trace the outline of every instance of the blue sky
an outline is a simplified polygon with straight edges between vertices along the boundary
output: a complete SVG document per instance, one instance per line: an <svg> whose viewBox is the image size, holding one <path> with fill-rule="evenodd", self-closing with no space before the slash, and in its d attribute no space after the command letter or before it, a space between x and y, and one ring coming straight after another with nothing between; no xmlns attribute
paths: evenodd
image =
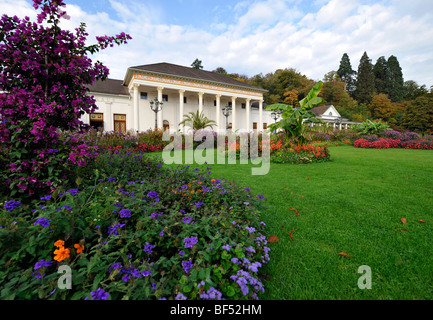
<svg viewBox="0 0 433 320"><path fill-rule="evenodd" d="M424 0L314 0L310 1L292 0L94 0L64 0L67 4L66 10L71 17L69 21L64 20L63 27L73 30L80 22L85 22L92 42L95 36L117 34L123 31L134 37L127 45L105 50L94 56L110 69L110 78L123 79L128 66L165 62L188 66L197 58L201 59L205 70L212 70L222 66L229 72L251 75L272 72L279 68L293 68L315 80L321 80L326 73L337 69L343 53L347 53L355 71L365 50L374 64L380 56L396 56L400 62L405 80L413 80L428 87L433 86L433 7ZM31 4L32 0L0 0L0 14L36 17Z"/></svg>

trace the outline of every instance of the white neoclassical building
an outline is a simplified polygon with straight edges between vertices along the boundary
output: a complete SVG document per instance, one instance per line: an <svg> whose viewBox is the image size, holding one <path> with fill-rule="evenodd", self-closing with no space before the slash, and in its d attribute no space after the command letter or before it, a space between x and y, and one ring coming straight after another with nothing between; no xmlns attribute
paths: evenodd
<svg viewBox="0 0 433 320"><path fill-rule="evenodd" d="M140 132L156 128L175 130L182 129L178 124L183 120L183 115L199 110L203 112L205 116L216 122L215 131L225 131L227 127L233 131L248 132L257 131L262 132L272 121L269 111L265 111L263 104L263 94L266 90L231 78L217 73L168 63L158 63L127 68L124 80L108 79L104 81L98 81L89 88L89 93L95 97L98 110L92 114L83 116L84 122L105 131ZM155 114L151 108L151 102L156 99L163 103L162 110ZM232 109L231 114L226 118L222 111L224 107L229 105Z"/></svg>

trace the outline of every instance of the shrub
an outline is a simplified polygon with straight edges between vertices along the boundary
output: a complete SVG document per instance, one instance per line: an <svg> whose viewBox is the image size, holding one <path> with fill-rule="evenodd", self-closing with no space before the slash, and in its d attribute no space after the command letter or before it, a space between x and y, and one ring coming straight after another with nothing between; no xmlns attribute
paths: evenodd
<svg viewBox="0 0 433 320"><path fill-rule="evenodd" d="M375 141L369 141L366 139L359 139L354 142L354 146L358 148L374 148L379 149L394 148L417 149L426 149L433 150L433 141L416 140L414 141L402 141L399 139L388 139L382 138Z"/></svg>
<svg viewBox="0 0 433 320"><path fill-rule="evenodd" d="M72 165L83 165L87 156L95 150L75 140L73 145L60 143L59 130L83 129L87 127L80 120L80 115L93 112L96 108L95 99L87 94L88 86L98 79L105 79L108 75L108 69L99 62L94 63L86 56L104 49L109 45L125 43L130 36L122 33L114 37L97 37L98 44L85 45L87 34L83 23L73 32L60 29L60 19L68 17L61 8L66 4L61 0L33 0L33 7L41 10L37 15L37 22L31 22L29 17L21 18L3 15L0 20L0 140L2 153L0 157L0 192L5 195L13 196L29 202L39 194L48 192L70 174L68 168Z"/></svg>
<svg viewBox="0 0 433 320"><path fill-rule="evenodd" d="M232 181L211 179L209 168L203 170L180 167L172 169L163 167L159 158L136 154L100 155L94 164L79 169L78 174L85 175L77 181L78 187L64 189L43 197L32 206L15 201L7 201L0 208L0 299L210 299L214 298L237 299L256 299L264 289L259 276L259 270L269 259L269 250L264 233L264 224L260 221L257 209L263 196L253 196L247 188L241 188ZM60 275L56 272L61 265L69 266L72 271L72 290L62 290L56 285Z"/></svg>
<svg viewBox="0 0 433 320"><path fill-rule="evenodd" d="M280 163L305 164L315 162L321 162L330 160L330 155L329 150L326 144L324 146L306 145L301 145L291 148L285 148L275 149L271 154L271 162ZM272 144L271 147L272 150Z"/></svg>

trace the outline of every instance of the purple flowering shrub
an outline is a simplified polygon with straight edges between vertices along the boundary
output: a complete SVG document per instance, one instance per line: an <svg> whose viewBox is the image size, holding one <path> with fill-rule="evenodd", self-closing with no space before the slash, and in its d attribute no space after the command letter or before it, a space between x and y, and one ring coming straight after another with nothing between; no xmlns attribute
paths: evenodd
<svg viewBox="0 0 433 320"><path fill-rule="evenodd" d="M187 166L164 167L160 158L142 154L100 154L93 163L80 169L78 186L68 186L42 197L33 206L25 205L13 199L0 204L0 299L84 299L88 300L155 299L258 299L265 289L261 279L261 269L269 260L269 249L263 223L260 219L259 210L264 197L252 194L249 188L242 188L233 181L211 179L211 168L196 170ZM58 268L62 265L68 265L72 271L72 289L63 290L58 287ZM61 262L54 260L55 242L64 240L64 247L71 250Z"/></svg>
<svg viewBox="0 0 433 320"><path fill-rule="evenodd" d="M122 33L114 37L97 37L97 45L85 45L87 34L83 23L73 32L63 30L59 27L60 19L69 18L61 8L65 5L63 0L33 0L33 6L38 11L37 22L33 22L27 17L21 19L16 16L3 15L0 20L0 181L0 190L2 194L14 196L22 200L50 192L67 178L71 176L69 168L75 166L85 166L88 157L94 155L95 147L75 143L63 143L58 136L61 130L85 130L87 126L82 123L80 116L86 113L92 113L96 108L94 97L87 95L89 85L98 79L105 79L108 75L108 69L99 62L94 63L87 56L114 44L126 43L130 36Z"/></svg>

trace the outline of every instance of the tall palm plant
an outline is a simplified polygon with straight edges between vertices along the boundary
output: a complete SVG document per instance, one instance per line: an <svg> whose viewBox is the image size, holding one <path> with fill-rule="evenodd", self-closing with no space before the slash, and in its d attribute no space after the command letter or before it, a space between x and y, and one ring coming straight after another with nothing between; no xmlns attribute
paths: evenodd
<svg viewBox="0 0 433 320"><path fill-rule="evenodd" d="M323 120L318 119L311 110L313 108L323 103L323 99L318 96L324 83L319 81L310 91L305 98L299 101L299 108L295 108L291 105L283 104L279 103L270 105L266 107L266 110L278 110L283 111L280 121L270 125L269 128L272 131L279 129L283 129L289 141L291 137L296 144L304 144L307 140L306 133L311 129L306 123L321 122Z"/></svg>
<svg viewBox="0 0 433 320"><path fill-rule="evenodd" d="M198 110L195 112L189 112L189 114L184 115L183 118L184 118L179 124L179 126L183 126L186 125L191 127L195 130L199 130L207 128L213 128L213 126L217 123L213 120L211 120L204 116L203 112L199 112Z"/></svg>

